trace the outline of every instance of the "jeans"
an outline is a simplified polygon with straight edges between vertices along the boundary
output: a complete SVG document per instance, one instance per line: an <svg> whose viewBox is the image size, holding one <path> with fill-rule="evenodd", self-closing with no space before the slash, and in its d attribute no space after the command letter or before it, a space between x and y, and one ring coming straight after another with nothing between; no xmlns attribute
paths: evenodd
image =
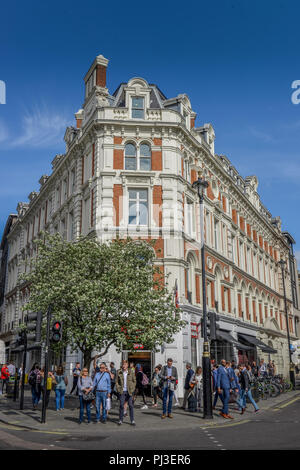
<svg viewBox="0 0 300 470"><path fill-rule="evenodd" d="M32 386L31 390L32 396L32 400L33 406L37 406L40 400L41 394L41 387L39 386Z"/></svg>
<svg viewBox="0 0 300 470"><path fill-rule="evenodd" d="M223 393L222 391L221 399L223 403L223 406L222 413L227 415L228 413L228 407L230 395L230 389L224 388L223 389Z"/></svg>
<svg viewBox="0 0 300 470"><path fill-rule="evenodd" d="M101 419L106 420L106 403L108 392L104 392L96 391L96 420L99 421L100 419L101 407L102 404L102 417Z"/></svg>
<svg viewBox="0 0 300 470"><path fill-rule="evenodd" d="M121 422L123 421L124 413L124 404L127 400L129 407L130 415L130 419L132 423L134 420L134 416L133 401L133 397L128 394L128 392L123 392L120 396L120 403L119 418Z"/></svg>
<svg viewBox="0 0 300 470"><path fill-rule="evenodd" d="M163 392L163 415L166 415L167 407L167 399L168 401L168 414L171 414L172 410L172 402L174 391L170 390L168 387L164 387ZM169 401L168 399L169 397Z"/></svg>
<svg viewBox="0 0 300 470"><path fill-rule="evenodd" d="M239 403L242 408L246 408L246 397L248 396L249 399L253 406L254 406L255 410L257 410L259 409L257 405L252 396L252 394L251 389L247 389L249 390L247 391L243 389L242 388L241 395L239 401Z"/></svg>
<svg viewBox="0 0 300 470"><path fill-rule="evenodd" d="M73 378L73 380L72 391L71 389L70 393L71 395L76 388L77 388L78 381L78 377L79 376ZM78 395L78 388L76 391L76 395Z"/></svg>
<svg viewBox="0 0 300 470"><path fill-rule="evenodd" d="M79 422L81 422L83 421L84 413L84 407L86 407L86 412L88 420L89 423L91 419L90 405L91 403L84 400L83 400L82 396L79 396L80 404L80 411Z"/></svg>
<svg viewBox="0 0 300 470"><path fill-rule="evenodd" d="M60 409L64 409L64 403L65 389L57 389L57 387L55 391L56 397L56 411Z"/></svg>

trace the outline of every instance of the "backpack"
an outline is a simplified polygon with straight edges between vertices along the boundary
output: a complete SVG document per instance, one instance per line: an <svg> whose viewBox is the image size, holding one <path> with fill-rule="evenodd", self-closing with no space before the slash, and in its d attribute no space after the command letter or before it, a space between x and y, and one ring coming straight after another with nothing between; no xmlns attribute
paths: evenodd
<svg viewBox="0 0 300 470"><path fill-rule="evenodd" d="M35 386L36 385L37 379L36 373L32 372L34 373L31 373L28 379L28 381L31 386Z"/></svg>
<svg viewBox="0 0 300 470"><path fill-rule="evenodd" d="M147 376L145 376L147 375L143 373L143 375L142 382L141 382L143 386L145 386L149 384L149 380Z"/></svg>

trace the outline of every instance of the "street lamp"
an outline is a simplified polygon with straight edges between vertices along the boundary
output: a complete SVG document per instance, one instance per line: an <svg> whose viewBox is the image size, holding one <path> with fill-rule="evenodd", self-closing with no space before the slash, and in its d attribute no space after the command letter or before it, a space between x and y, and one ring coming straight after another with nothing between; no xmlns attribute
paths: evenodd
<svg viewBox="0 0 300 470"><path fill-rule="evenodd" d="M205 260L204 245L204 191L210 184L202 178L199 171L197 181L193 182L192 187L197 190L200 204L200 223L201 245L201 254L202 276L203 309L203 336L204 340L202 361L203 377L203 405L204 413L203 415L204 419L213 419L212 406L211 375L211 369L209 345L207 333L207 317L206 294Z"/></svg>
<svg viewBox="0 0 300 470"><path fill-rule="evenodd" d="M294 368L292 360L292 354L290 346L291 346L290 337L289 326L289 322L287 304L284 275L284 268L286 263L284 260L280 260L279 263L281 267L282 277L283 288L284 298L285 313L286 317L287 333L288 344L289 358L290 367L289 370L290 376L290 380L293 386L293 389L295 389L295 381Z"/></svg>

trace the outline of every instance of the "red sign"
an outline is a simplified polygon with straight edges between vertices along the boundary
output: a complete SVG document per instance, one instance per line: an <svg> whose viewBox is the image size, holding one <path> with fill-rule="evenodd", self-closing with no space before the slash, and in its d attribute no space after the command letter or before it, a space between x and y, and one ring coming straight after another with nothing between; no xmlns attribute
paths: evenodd
<svg viewBox="0 0 300 470"><path fill-rule="evenodd" d="M191 337L197 339L199 338L199 332L198 327L199 329L199 324L192 322L191 323Z"/></svg>

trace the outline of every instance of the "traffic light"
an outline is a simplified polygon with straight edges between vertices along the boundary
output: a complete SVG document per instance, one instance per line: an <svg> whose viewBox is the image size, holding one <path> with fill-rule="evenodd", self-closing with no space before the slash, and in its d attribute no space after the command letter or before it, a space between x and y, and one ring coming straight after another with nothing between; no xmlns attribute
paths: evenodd
<svg viewBox="0 0 300 470"><path fill-rule="evenodd" d="M207 326L207 334L210 340L216 340L217 338L217 334L219 327L217 323L220 319L219 315L214 312L210 311L209 313L208 311ZM203 330L203 317L201 320L201 335L202 339L204 337Z"/></svg>
<svg viewBox="0 0 300 470"><path fill-rule="evenodd" d="M57 343L61 341L62 337L62 323L59 321L55 321L52 325L52 329L51 340L52 342Z"/></svg>
<svg viewBox="0 0 300 470"><path fill-rule="evenodd" d="M42 318L43 314L42 311L37 313L31 313L27 314L26 319L27 339L28 341L32 341L36 343L40 343L41 341Z"/></svg>
<svg viewBox="0 0 300 470"><path fill-rule="evenodd" d="M218 321L220 317L214 312L210 311L209 314L209 332L210 340L216 340L217 338L217 331L219 327L218 328L217 321Z"/></svg>

